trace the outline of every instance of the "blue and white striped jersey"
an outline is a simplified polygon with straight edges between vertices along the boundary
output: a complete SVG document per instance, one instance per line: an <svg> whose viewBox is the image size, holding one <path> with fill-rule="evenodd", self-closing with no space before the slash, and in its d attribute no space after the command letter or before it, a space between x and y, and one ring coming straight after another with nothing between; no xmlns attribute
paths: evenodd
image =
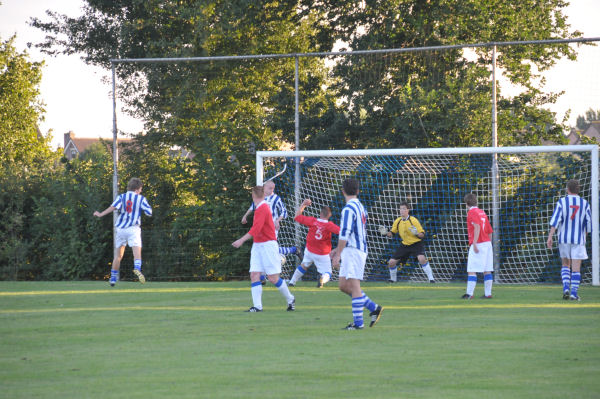
<svg viewBox="0 0 600 399"><path fill-rule="evenodd" d="M362 204L358 199L352 199L346 203L346 204L342 210L341 216L339 240L344 240L347 242L346 246L355 248L367 254L366 225L367 213Z"/></svg>
<svg viewBox="0 0 600 399"><path fill-rule="evenodd" d="M277 220L279 217L283 217L283 219L287 218L288 214L284 203L282 199L276 194L274 193L269 196L266 196L264 200L269 206L271 210L273 221ZM256 206L252 203L249 209L250 210L254 211Z"/></svg>
<svg viewBox="0 0 600 399"><path fill-rule="evenodd" d="M550 221L550 225L556 228L559 243L568 244L575 244L584 245L586 241L586 233L591 232L591 226L592 222L591 215L591 208L588 202L579 196L575 195L567 195L557 201L552 217Z"/></svg>
<svg viewBox="0 0 600 399"><path fill-rule="evenodd" d="M115 223L115 227L120 228L125 228L133 226L141 226L141 216L142 210L147 216L152 216L152 210L146 198L143 196L134 192L129 191L116 197L111 206L115 208L120 212Z"/></svg>

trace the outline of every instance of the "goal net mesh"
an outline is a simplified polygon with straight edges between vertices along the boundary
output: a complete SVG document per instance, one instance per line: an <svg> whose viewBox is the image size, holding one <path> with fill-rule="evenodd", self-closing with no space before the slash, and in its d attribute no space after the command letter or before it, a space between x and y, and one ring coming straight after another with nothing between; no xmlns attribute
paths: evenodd
<svg viewBox="0 0 600 399"><path fill-rule="evenodd" d="M276 191L284 201L290 216L280 224L279 246L304 246L307 228L293 222L293 215L302 199L310 198L314 203L303 214L317 217L321 205L328 205L333 209L332 221L339 225L341 211L345 203L341 191L342 181L349 176L360 180L360 199L368 211L367 227L369 252L365 272L365 280L387 280L389 275L387 262L400 242L397 236L391 239L380 235L380 225L390 229L399 212L400 201L407 201L411 207L411 215L418 219L426 230L425 250L437 281L466 280L466 265L468 249L466 222L467 209L463 202L464 194L471 192L477 194L479 207L485 211L493 225L494 218L492 176L493 154L447 154L443 155L343 156L301 157L297 163L294 158L262 158L266 177L272 176L287 163L287 171L275 179ZM501 241L498 250L499 263L496 267L495 280L500 283L538 283L559 281L561 264L557 249L549 250L546 246L550 218L556 201L565 194L566 180L573 178L578 179L582 187L581 196L590 199L590 153L528 153L498 154L499 225L492 226ZM398 280L420 282L429 280L413 258L404 265L399 265ZM289 278L300 259L289 254L281 274ZM582 266L582 281L591 283L591 265L588 259ZM297 167L300 184L295 184ZM588 254L591 254L591 245L588 239ZM335 234L332 243L338 244ZM337 278L335 269L333 279Z"/></svg>

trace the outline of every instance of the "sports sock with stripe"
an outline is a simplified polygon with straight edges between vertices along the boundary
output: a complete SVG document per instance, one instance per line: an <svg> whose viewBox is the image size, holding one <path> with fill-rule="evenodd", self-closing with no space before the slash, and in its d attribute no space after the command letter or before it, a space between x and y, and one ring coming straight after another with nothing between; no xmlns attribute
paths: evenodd
<svg viewBox="0 0 600 399"><path fill-rule="evenodd" d="M466 293L472 297L477 283L477 277L476 275L474 276L468 276L467 287Z"/></svg>
<svg viewBox="0 0 600 399"><path fill-rule="evenodd" d="M352 305L353 321L355 326L360 327L364 325L363 314L364 301L364 297L360 296L362 297L352 298Z"/></svg>
<svg viewBox="0 0 600 399"><path fill-rule="evenodd" d="M490 272L490 274L485 274L484 277L484 295L487 296L491 296L492 294L493 276Z"/></svg>
<svg viewBox="0 0 600 399"><path fill-rule="evenodd" d="M561 275L563 286L563 292L567 291L570 289L571 281L571 271L569 267L562 266L561 271Z"/></svg>
<svg viewBox="0 0 600 399"><path fill-rule="evenodd" d="M296 269L290 281L291 284L296 284L297 281L302 278L302 277L306 272L306 271L303 267L302 269L302 265L299 265Z"/></svg>
<svg viewBox="0 0 600 399"><path fill-rule="evenodd" d="M262 285L260 281L256 281L258 282L253 282L251 285L251 289L253 304L254 307L258 309L262 310Z"/></svg>

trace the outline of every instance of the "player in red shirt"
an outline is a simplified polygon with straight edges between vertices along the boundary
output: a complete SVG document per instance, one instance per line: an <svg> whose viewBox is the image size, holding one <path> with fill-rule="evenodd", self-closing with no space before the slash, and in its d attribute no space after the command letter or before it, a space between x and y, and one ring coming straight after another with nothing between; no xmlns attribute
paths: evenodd
<svg viewBox="0 0 600 399"><path fill-rule="evenodd" d="M467 222L468 237L470 246L468 257L467 268L468 277L466 293L461 297L464 299L472 299L477 280L477 273L484 273L484 298L488 299L492 298L493 270L493 251L491 243L491 236L493 230L485 212L477 207L477 198L475 194L469 193L464 198L465 203L468 207Z"/></svg>
<svg viewBox="0 0 600 399"><path fill-rule="evenodd" d="M251 290L253 302L253 306L248 309L248 312L261 312L263 308L262 303L262 285L260 279L261 274L266 274L269 281L274 284L286 299L288 304L287 311L295 311L295 298L290 292L285 281L280 278L281 268L281 263L276 238L275 229L270 207L264 200L264 196L263 186L255 186L252 190L252 197L255 207L255 213L252 227L249 232L231 244L236 248L240 248L248 239L253 238L253 243L251 251L250 268Z"/></svg>
<svg viewBox="0 0 600 399"><path fill-rule="evenodd" d="M318 286L320 288L330 280L332 271L330 254L332 249L331 238L331 233L339 234L341 228L328 220L332 216L331 209L327 206L322 206L320 213L320 218L306 216L302 214L305 208L313 202L309 199L305 199L296 213L294 220L310 228L306 237L306 248L302 262L297 268L289 282L289 286L294 286L299 279L301 279L310 265L314 263L320 275Z"/></svg>

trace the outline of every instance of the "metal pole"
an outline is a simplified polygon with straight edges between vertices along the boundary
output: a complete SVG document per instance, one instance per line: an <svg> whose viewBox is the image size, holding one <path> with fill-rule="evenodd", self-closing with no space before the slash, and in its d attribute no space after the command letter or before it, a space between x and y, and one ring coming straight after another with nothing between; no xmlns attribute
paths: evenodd
<svg viewBox="0 0 600 399"><path fill-rule="evenodd" d="M591 236L592 242L592 284L596 286L600 285L600 221L600 206L599 183L600 179L599 174L599 149L597 145L592 149L591 158L591 192L592 226Z"/></svg>
<svg viewBox="0 0 600 399"><path fill-rule="evenodd" d="M299 58L297 55L295 58L295 146L294 151L300 151L300 138L299 103ZM300 157L295 157L294 160L295 165L294 184L294 197L295 205L294 212L300 205ZM295 227L295 243L298 248L301 244L301 231L298 223L294 223Z"/></svg>
<svg viewBox="0 0 600 399"><path fill-rule="evenodd" d="M499 235L500 227L500 204L499 191L500 179L498 165L498 153L494 152L492 162L492 215L494 232L492 236L494 270L495 278L498 282L500 267L500 239ZM492 51L492 147L498 148L497 129L497 96L496 73L496 66L497 60L496 47L494 44Z"/></svg>
<svg viewBox="0 0 600 399"><path fill-rule="evenodd" d="M115 63L112 63L112 86L113 108L113 200L117 197L118 193L118 154L117 131L117 125L116 102L116 70ZM117 214L113 212L113 219L116 223Z"/></svg>

